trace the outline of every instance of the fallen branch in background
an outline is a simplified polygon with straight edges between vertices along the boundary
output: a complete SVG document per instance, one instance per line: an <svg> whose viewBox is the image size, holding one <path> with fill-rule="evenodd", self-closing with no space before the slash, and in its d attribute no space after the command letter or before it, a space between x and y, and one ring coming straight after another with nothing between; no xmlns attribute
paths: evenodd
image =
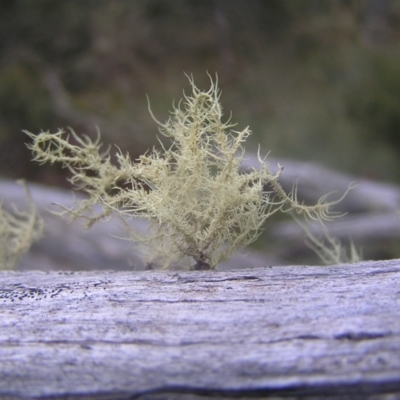
<svg viewBox="0 0 400 400"><path fill-rule="evenodd" d="M357 213L398 212L400 209L400 187L392 184L382 183L364 179L359 179L355 177L333 171L316 163L296 161L285 159L278 160L268 156L267 160L273 173L278 172L278 162L285 168L279 179L279 180L285 190L290 191L293 187L293 185L298 183L297 189L299 198L307 202L314 203L322 196L332 192L332 199L339 198L345 193L349 186L354 186L342 201L334 207L340 212ZM242 163L242 168L247 171L257 167L257 156L246 154L246 158Z"/></svg>
<svg viewBox="0 0 400 400"><path fill-rule="evenodd" d="M84 221L71 221L53 214L47 210L60 211L53 203L62 204L67 207L72 206L73 197L71 192L54 188L49 188L33 184L29 184L33 200L44 220L45 234L43 238L34 244L30 252L20 260L19 268L24 269L109 269L111 265L119 270L145 269L134 249L129 243L115 238L121 236L121 231L115 222L110 221L86 230ZM338 206L338 211L348 213L333 223L327 223L331 236L343 241L351 238L358 247L372 248L379 257L381 247L400 240L400 223L397 213L400 208L400 188L394 185L364 180L360 180ZM339 197L348 187L350 183L357 180L353 177L335 172L315 164L283 160L285 168L280 178L283 188L288 191L297 180L302 181L298 188L298 199L315 203L323 193L335 191L333 195ZM282 265L295 262L298 254L307 251L304 232L295 222L280 222L268 226L269 237L279 244L269 248L267 254L261 254L249 249L219 267L224 269L241 267L245 258L247 266ZM14 204L23 211L26 199L24 190L12 181L0 180L0 198L5 206ZM309 230L316 236L322 234L319 226L310 224ZM277 168L277 162L270 156L268 160L273 173ZM146 229L146 224L139 220L132 220L138 229ZM243 166L245 170L252 167L251 155L246 160Z"/></svg>
<svg viewBox="0 0 400 400"><path fill-rule="evenodd" d="M299 199L312 204L324 193L332 193L328 201L338 199L351 184L352 188L340 203L335 206L335 210L345 215L325 224L328 229L330 237L343 243L353 242L356 248L368 258L374 259L385 258L395 258L400 256L396 250L400 241L400 221L399 217L400 203L400 187L392 184L384 183L363 179L358 179L349 175L336 172L315 163L289 160L279 160L285 168L279 179L285 191L289 191L296 183ZM273 258L284 260L282 264L295 263L299 256L310 251L306 243L304 229L295 222L291 221L285 221L274 224L268 228L269 239L277 241L278 245L269 251L269 255ZM323 240L325 233L321 225L311 223L306 227L312 235ZM242 163L244 170L249 170L257 167L257 156L250 156ZM273 172L277 170L278 161L268 156L268 161ZM393 253L389 248L392 243Z"/></svg>

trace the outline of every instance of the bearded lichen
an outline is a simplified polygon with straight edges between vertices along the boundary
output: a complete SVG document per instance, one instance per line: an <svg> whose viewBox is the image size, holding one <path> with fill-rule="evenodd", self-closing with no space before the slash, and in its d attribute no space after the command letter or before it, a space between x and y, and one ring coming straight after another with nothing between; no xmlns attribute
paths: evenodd
<svg viewBox="0 0 400 400"><path fill-rule="evenodd" d="M34 241L41 237L43 229L43 221L36 209L26 185L22 182L19 182L23 185L26 192L27 203L28 207L26 211L22 211L14 207L12 212L6 211L0 203L0 269L12 269L20 256L27 252Z"/></svg>
<svg viewBox="0 0 400 400"><path fill-rule="evenodd" d="M209 91L200 91L190 78L192 94L187 96L174 108L168 121L163 124L154 118L161 134L172 142L167 147L160 142L160 148L143 155L133 162L128 155L116 150L116 164L111 163L109 150L101 150L100 134L95 141L86 136L79 136L71 129L69 134L62 130L55 133L43 132L37 135L26 132L33 141L29 146L37 162L60 162L72 172L71 180L74 185L88 194L88 198L66 211L74 217L83 216L88 219L89 226L114 214L123 220L130 239L147 248L146 257L149 264L163 267L182 266L194 269L214 269L218 263L252 242L258 237L265 220L278 211L291 213L321 222L332 218L331 206L337 202L327 202L323 198L314 206L305 205L297 200L296 191L287 194L278 182L282 167L275 174L271 172L265 158L258 157L260 167L247 173L241 172L240 165L244 157L244 143L251 133L248 127L241 131L233 130L234 125L230 121L222 122L223 115L217 83L212 81ZM150 227L146 234L139 234L125 222L132 217L144 218L150 222ZM102 210L96 213L95 208L100 203Z"/></svg>

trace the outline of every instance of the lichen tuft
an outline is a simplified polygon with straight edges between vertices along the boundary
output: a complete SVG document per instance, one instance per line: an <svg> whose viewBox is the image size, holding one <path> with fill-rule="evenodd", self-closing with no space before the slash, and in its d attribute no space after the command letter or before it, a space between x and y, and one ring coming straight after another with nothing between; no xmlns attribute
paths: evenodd
<svg viewBox="0 0 400 400"><path fill-rule="evenodd" d="M194 269L214 269L218 263L257 238L266 219L276 212L290 211L309 219L321 221L332 218L331 207L334 203L327 203L324 198L314 206L308 206L298 202L295 190L290 194L285 193L278 181L282 168L275 174L271 173L266 161L259 156L260 167L248 173L240 172L240 165L244 155L244 143L251 133L248 127L241 131L233 130L234 125L230 121L222 122L223 115L217 83L212 81L209 91L200 91L189 78L193 94L185 97L173 111L168 121L164 123L158 122L150 111L162 134L171 140L171 145L167 148L160 143L160 150L155 149L139 157L135 162L118 150L116 155L117 165L111 164L109 150L101 152L100 134L94 142L86 136L78 136L72 129L69 134L61 130L55 133L43 132L37 135L26 132L33 142L27 146L33 151L34 159L39 162L60 162L72 172L71 182L88 194L88 198L66 211L74 217L83 216L88 219L88 226L114 214L124 221L133 217L145 218L151 223L149 231L143 236L124 223L130 239L148 250L144 252L149 264L161 267L182 266ZM93 207L97 204L102 205L102 211L96 214ZM76 145L71 143L70 136L76 141ZM272 188L265 192L265 187Z"/></svg>

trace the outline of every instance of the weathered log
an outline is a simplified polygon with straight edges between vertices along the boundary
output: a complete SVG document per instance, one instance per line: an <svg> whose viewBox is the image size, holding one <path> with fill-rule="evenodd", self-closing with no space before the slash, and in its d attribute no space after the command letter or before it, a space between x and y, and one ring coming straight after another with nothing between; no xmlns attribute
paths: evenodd
<svg viewBox="0 0 400 400"><path fill-rule="evenodd" d="M271 267L231 271L149 272L1 272L0 280L0 398L139 399L196 398L196 395L228 397L232 396L283 396L325 398L368 398L374 394L400 393L400 260L325 267Z"/></svg>

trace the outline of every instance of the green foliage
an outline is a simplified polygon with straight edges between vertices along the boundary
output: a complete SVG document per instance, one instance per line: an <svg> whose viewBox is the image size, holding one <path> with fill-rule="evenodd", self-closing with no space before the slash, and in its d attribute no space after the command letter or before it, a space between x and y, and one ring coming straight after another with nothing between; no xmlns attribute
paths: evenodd
<svg viewBox="0 0 400 400"><path fill-rule="evenodd" d="M104 127L103 142L116 143L135 158L154 143L148 133L154 122L148 117L142 97L143 92L151 94L153 110L160 116L172 97L179 98L184 78L176 72L176 67L199 74L205 70L218 71L229 91L225 97L225 107L236 110L237 122L245 124L250 121L255 134L248 139L274 149L274 154L299 159L316 161L355 174L388 180L397 178L399 145L395 129L398 125L396 87L381 81L381 73L373 67L375 55L378 63L391 59L394 75L399 70L398 43L399 8L393 1L389 9L389 26L373 34L382 36L383 42L378 49L365 44L365 17L371 10L371 2L344 1L336 2L305 0L240 1L144 0L97 1L10 0L0 2L0 49L3 55L0 67L0 173L9 177L28 176L43 183L51 183L47 174L38 174L37 169L22 171L29 161L29 153L21 150L21 141L16 132L26 127L36 133L43 127L52 131L59 126L73 126L83 132L96 123ZM131 128L132 116L135 120L135 141L125 135ZM53 169L52 175L61 180L65 176ZM365 143L366 133L374 144ZM389 145L382 143L389 134ZM13 159L18 161L10 168Z"/></svg>
<svg viewBox="0 0 400 400"><path fill-rule="evenodd" d="M400 139L399 135L400 125L400 85L399 66L400 58L397 54L396 56L377 57L373 62L369 77L362 80L356 85L351 86L347 101L347 106L349 117L354 119L362 125L370 144L371 142L376 143L378 132L380 141L385 142L397 151L397 155L400 154Z"/></svg>
<svg viewBox="0 0 400 400"><path fill-rule="evenodd" d="M32 243L42 235L43 227L43 220L39 215L33 203L28 190L24 184L26 191L28 210L23 212L15 208L13 213L9 213L0 207L0 269L12 269L20 256L28 251Z"/></svg>
<svg viewBox="0 0 400 400"><path fill-rule="evenodd" d="M0 120L10 125L12 129L8 136L15 137L15 130L20 130L24 124L29 123L34 126L39 127L46 121L47 123L51 121L51 102L49 96L41 85L41 76L33 69L21 63L13 65L0 70ZM2 136L7 135L2 132ZM14 118L17 114L18 118Z"/></svg>
<svg viewBox="0 0 400 400"><path fill-rule="evenodd" d="M232 130L233 125L230 121L224 122L217 84L212 82L209 91L200 91L190 79L193 92L175 107L169 120L165 123L157 122L162 135L171 140L171 145L143 155L134 162L120 151L116 153L117 166L110 162L109 150L101 151L100 135L93 141L86 136L80 137L71 130L70 136L61 130L56 133L42 132L38 135L26 132L33 141L29 146L37 162L60 162L72 172L71 182L79 189L83 189L90 196L68 211L73 217L82 216L88 219L88 225L115 214L124 221L133 217L141 217L150 221L151 227L145 235L139 234L125 223L130 239L147 247L147 262L163 267L192 265L194 269L214 269L219 262L256 239L265 220L277 211L288 212L321 222L333 218L329 208L336 203L327 203L323 197L316 206L307 206L298 202L295 189L291 195L285 193L278 181L283 168L276 174L271 173L267 163L259 156L260 168L249 173L241 173L239 167L244 156L243 144L251 133L248 128L241 131ZM99 203L103 210L96 214L95 207Z"/></svg>

